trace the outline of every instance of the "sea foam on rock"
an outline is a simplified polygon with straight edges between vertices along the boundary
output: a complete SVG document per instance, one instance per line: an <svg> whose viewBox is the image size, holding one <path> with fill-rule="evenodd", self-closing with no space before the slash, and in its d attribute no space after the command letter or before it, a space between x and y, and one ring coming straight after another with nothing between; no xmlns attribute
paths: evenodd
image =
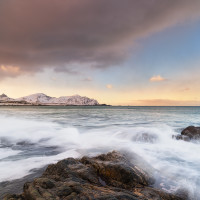
<svg viewBox="0 0 200 200"><path fill-rule="evenodd" d="M25 183L22 195L7 195L3 200L87 200L91 199L96 200L144 200L181 200L182 198L151 187L154 182L154 179L152 175L132 164L126 156L119 153L119 152L114 151L107 154L103 154L96 157L84 157L80 159L68 158L60 161L56 164L49 165L41 177L34 179L34 181L29 183Z"/></svg>
<svg viewBox="0 0 200 200"><path fill-rule="evenodd" d="M182 134L177 135L173 135L173 139L174 138L178 140L190 141L193 140L199 140L200 138L200 127L190 126L188 126L188 127L184 129L181 133Z"/></svg>

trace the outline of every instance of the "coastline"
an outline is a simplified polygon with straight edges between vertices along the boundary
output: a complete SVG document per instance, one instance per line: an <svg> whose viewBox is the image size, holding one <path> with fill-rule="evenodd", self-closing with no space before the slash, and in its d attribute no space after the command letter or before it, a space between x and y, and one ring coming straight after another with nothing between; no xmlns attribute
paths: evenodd
<svg viewBox="0 0 200 200"><path fill-rule="evenodd" d="M76 106L87 107L91 107L106 106L113 106L111 105L104 104L94 105L73 105L59 104L33 104L25 103L27 104L15 103L0 103L0 106Z"/></svg>

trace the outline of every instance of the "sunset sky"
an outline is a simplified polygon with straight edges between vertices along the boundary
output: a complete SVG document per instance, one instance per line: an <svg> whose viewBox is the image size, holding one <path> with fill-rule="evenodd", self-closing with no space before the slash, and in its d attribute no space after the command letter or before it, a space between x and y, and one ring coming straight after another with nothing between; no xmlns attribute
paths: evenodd
<svg viewBox="0 0 200 200"><path fill-rule="evenodd" d="M101 103L116 105L200 105L200 0L87 0L0 0L0 92L14 98L40 92L56 97L77 94L97 99Z"/></svg>

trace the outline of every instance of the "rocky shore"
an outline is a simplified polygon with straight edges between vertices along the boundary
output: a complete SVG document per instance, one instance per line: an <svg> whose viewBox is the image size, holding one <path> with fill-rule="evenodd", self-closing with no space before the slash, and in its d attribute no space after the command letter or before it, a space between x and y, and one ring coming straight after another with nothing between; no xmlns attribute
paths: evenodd
<svg viewBox="0 0 200 200"><path fill-rule="evenodd" d="M130 161L128 157L115 151L107 154L103 154L96 157L84 157L80 159L68 158L60 161L56 164L49 165L41 177L33 179L34 181L25 183L24 185L22 194L11 194L7 195L2 199L7 200L91 200L132 200L179 200L184 199L183 197L168 193L152 187L155 181L152 174L140 168L131 161ZM186 195L185 199L187 199Z"/></svg>

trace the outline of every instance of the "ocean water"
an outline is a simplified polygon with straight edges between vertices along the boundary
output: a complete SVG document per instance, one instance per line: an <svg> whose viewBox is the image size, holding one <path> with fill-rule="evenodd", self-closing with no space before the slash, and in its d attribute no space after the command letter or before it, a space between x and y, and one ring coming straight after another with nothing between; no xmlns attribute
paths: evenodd
<svg viewBox="0 0 200 200"><path fill-rule="evenodd" d="M161 188L168 191L173 192L180 188L186 188L190 193L190 198L200 199L200 143L196 142L191 142L179 141L172 139L172 135L180 133L182 129L190 125L200 126L200 107L82 107L77 106L73 107L0 107L0 182L4 181L17 179L29 174L35 169L40 168L46 165L68 157L80 157L84 155L94 155L107 152L112 150L125 151L130 153L136 153L155 169L155 176L157 180L155 187Z"/></svg>

